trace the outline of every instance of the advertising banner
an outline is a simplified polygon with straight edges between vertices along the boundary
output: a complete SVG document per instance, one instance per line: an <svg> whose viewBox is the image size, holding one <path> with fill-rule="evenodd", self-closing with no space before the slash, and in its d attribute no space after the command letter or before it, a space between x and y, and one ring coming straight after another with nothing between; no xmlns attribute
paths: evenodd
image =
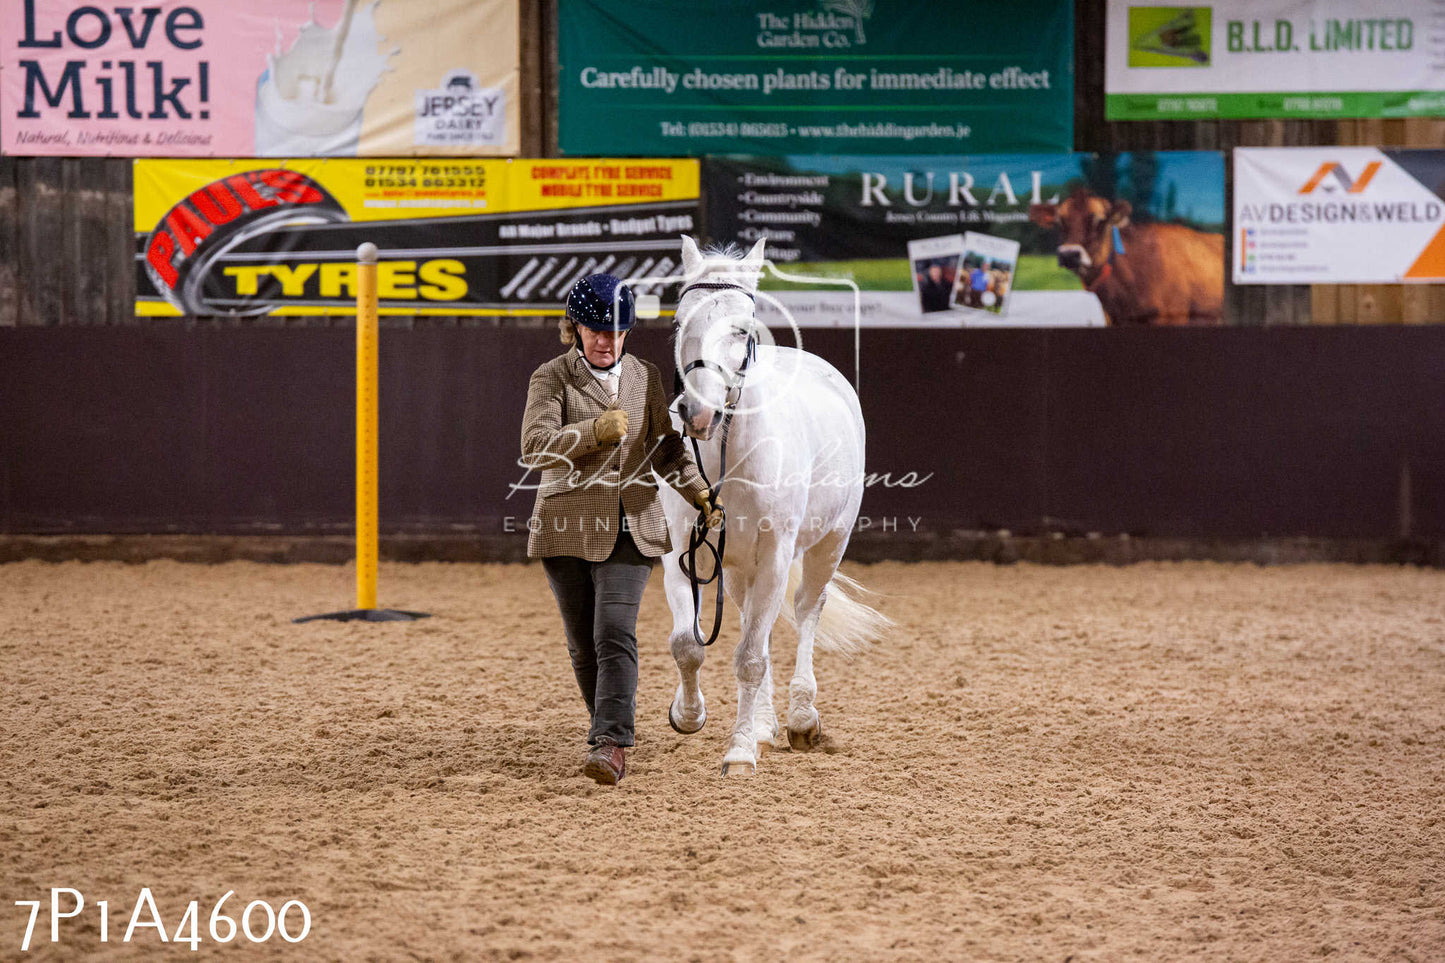
<svg viewBox="0 0 1445 963"><path fill-rule="evenodd" d="M563 154L829 153L951 153L1013 150L1070 151L1073 139L1073 4L1065 0L1018 0L1005 8L985 0L959 0L946 6L902 0L738 0L701 4L686 0L559 0L559 144Z"/></svg>
<svg viewBox="0 0 1445 963"><path fill-rule="evenodd" d="M1106 120L1239 118L1334 118L1438 116L1445 114L1445 26L1439 0L1222 0L1199 6L1138 5L1130 0L1108 0L1106 31Z"/></svg>
<svg viewBox="0 0 1445 963"><path fill-rule="evenodd" d="M168 0L126 5L88 5L72 0L8 0L0 5L0 152L17 155L199 156L220 157L507 155L519 150L519 0L245 0Z"/></svg>
<svg viewBox="0 0 1445 963"><path fill-rule="evenodd" d="M559 315L572 281L589 273L606 272L626 278L665 276L678 265L680 233L697 231L699 174L697 161L640 159L419 161L342 159L297 161L140 160L135 163L134 200L138 316L351 314L355 309L355 249L367 240L379 246L378 290L383 315Z"/></svg>
<svg viewBox="0 0 1445 963"><path fill-rule="evenodd" d="M766 237L768 257L791 278L767 277L762 284L800 325L842 326L854 323L854 293L801 278L847 278L859 286L861 324L873 326L1065 326L1220 323L1223 319L1225 202L1223 156L1216 152L1138 152L1121 154L1001 155L954 157L711 157L703 161L707 223L712 238L748 245ZM760 316L782 312L759 298Z"/></svg>
<svg viewBox="0 0 1445 963"><path fill-rule="evenodd" d="M1445 282L1445 150L1384 150L1367 147L1298 148L1238 149L1234 150L1234 282L1242 284Z"/></svg>

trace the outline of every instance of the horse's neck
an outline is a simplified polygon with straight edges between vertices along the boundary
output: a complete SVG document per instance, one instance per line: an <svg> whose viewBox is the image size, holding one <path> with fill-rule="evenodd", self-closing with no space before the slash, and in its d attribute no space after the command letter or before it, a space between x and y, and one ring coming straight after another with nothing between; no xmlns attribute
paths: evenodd
<svg viewBox="0 0 1445 963"><path fill-rule="evenodd" d="M768 385L755 385L751 394L745 391L739 404L746 409L731 416L726 435L726 473L728 477L745 478L757 481L775 474L770 463L776 456L776 440L779 428L773 406L758 398L757 393L768 389ZM709 463L710 476L722 460L724 432L720 428L706 444L704 451L710 454Z"/></svg>

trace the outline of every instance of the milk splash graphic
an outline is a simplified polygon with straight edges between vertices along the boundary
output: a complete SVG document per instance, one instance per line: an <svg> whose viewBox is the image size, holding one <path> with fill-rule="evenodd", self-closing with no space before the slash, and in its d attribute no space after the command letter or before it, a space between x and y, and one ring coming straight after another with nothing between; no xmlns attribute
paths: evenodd
<svg viewBox="0 0 1445 963"><path fill-rule="evenodd" d="M345 12L337 25L328 29L316 23L313 3L309 22L302 27L289 52L281 49L279 23L276 52L267 55L268 67L258 80L256 104L255 155L260 156L356 156L365 103L396 51L377 53L382 40L374 19L375 0L361 7L359 0L346 0Z"/></svg>

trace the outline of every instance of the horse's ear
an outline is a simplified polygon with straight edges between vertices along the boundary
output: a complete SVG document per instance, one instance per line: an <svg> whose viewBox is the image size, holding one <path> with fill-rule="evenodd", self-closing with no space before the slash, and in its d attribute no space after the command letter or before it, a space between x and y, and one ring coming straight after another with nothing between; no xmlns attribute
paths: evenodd
<svg viewBox="0 0 1445 963"><path fill-rule="evenodd" d="M739 280L753 291L756 291L762 276L765 259L765 238L759 238L742 262L742 276Z"/></svg>
<svg viewBox="0 0 1445 963"><path fill-rule="evenodd" d="M687 235L682 235L681 240L682 244L681 248L682 270L684 275L690 278L700 272L702 266L703 258L693 238Z"/></svg>

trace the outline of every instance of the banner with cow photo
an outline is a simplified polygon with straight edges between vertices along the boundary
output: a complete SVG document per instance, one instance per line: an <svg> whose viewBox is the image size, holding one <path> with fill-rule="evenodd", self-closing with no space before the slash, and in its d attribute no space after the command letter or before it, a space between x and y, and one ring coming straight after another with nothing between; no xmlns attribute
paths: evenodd
<svg viewBox="0 0 1445 963"><path fill-rule="evenodd" d="M706 230L714 240L748 245L766 237L768 257L786 277L771 273L764 281L759 311L782 323L780 306L800 325L839 326L858 320L868 326L1070 326L1222 324L1225 268L1224 158L1219 152L1177 152L1038 154L919 157L856 156L710 157L703 162ZM838 285L839 278L856 284L860 292Z"/></svg>
<svg viewBox="0 0 1445 963"><path fill-rule="evenodd" d="M561 314L571 283L588 273L607 272L628 279L665 278L679 266L679 235L698 230L699 167L695 160L602 158L585 160L326 160L288 161L138 160L133 174L138 316L351 314L355 311L356 247L367 241L379 247L378 290L382 314L464 316ZM653 289L638 283L643 293L661 293L661 281Z"/></svg>
<svg viewBox="0 0 1445 963"><path fill-rule="evenodd" d="M1234 151L1234 232L1233 280L1238 284L1445 282L1445 150L1378 149L1371 147L1302 147L1298 148L1241 148Z"/></svg>

